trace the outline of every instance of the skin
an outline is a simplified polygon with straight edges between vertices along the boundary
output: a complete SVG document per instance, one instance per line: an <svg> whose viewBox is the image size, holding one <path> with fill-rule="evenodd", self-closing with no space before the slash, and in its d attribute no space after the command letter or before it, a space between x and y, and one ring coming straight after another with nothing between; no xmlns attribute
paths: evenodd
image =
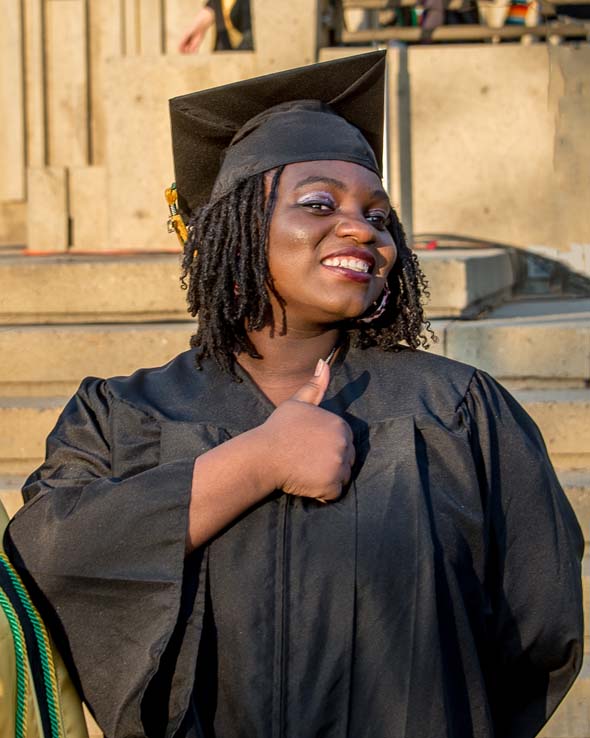
<svg viewBox="0 0 590 738"><path fill-rule="evenodd" d="M208 7L203 7L196 15L190 27L186 30L179 43L178 49L180 53L187 54L197 53L204 39L206 32L213 24L215 20L215 15L213 10Z"/></svg>
<svg viewBox="0 0 590 738"><path fill-rule="evenodd" d="M269 265L277 290L286 302L287 332L280 336L280 324L251 334L250 338L264 359L240 355L237 360L276 407L265 423L222 444L199 457L195 462L187 539L187 552L201 545L275 489L327 503L338 498L348 480L355 456L352 433L345 420L319 407L331 379L329 367L321 358L327 356L338 340L340 322L362 315L381 294L388 274L398 254L386 224L391 207L377 175L354 163L333 161L288 164L281 175L269 236ZM332 254L351 248L375 261L369 277L362 280L340 269L329 268L321 262ZM273 303L274 314L280 318L280 309Z"/></svg>

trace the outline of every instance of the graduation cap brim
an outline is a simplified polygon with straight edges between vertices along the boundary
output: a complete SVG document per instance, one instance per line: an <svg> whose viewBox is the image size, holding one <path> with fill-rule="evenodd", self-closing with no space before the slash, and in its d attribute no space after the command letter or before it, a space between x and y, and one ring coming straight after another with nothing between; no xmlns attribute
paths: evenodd
<svg viewBox="0 0 590 738"><path fill-rule="evenodd" d="M226 152L236 133L251 119L280 104L299 100L324 102L335 113L357 129L369 145L378 170L382 157L385 65L386 52L377 51L275 73L177 97L170 100L170 107L175 175L180 207L185 214L209 202ZM331 154L329 141L322 157L316 151L323 144L317 138L310 142L310 155L281 150L277 156L285 161L275 161L266 149L260 152L258 171L266 171L268 162L273 161L271 166L314 158L346 158L346 152ZM244 177L253 173L251 167L244 169ZM240 173L238 168L230 177L238 178Z"/></svg>

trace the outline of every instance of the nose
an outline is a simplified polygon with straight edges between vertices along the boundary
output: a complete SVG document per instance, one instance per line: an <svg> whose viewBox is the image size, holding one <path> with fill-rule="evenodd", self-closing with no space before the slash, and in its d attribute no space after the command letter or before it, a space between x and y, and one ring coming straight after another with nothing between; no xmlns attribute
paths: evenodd
<svg viewBox="0 0 590 738"><path fill-rule="evenodd" d="M359 243L373 243L375 240L375 231L372 225L361 215L356 216L352 215L348 215L341 218L337 223L334 230L336 236L343 238L347 237Z"/></svg>

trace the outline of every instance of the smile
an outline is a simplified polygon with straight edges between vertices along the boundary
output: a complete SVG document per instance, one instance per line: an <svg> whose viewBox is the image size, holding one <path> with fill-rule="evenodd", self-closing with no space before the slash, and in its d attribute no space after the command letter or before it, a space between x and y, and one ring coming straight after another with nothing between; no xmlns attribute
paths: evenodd
<svg viewBox="0 0 590 738"><path fill-rule="evenodd" d="M365 261L360 259L349 257L328 257L322 261L323 266L338 267L355 272L366 274L370 272L371 265Z"/></svg>

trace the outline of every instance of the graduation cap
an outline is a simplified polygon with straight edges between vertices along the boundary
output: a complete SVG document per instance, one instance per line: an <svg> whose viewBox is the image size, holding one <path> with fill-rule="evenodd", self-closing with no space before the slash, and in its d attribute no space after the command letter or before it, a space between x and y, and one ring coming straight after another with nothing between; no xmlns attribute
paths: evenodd
<svg viewBox="0 0 590 738"><path fill-rule="evenodd" d="M385 64L385 51L377 51L271 74L170 99L173 150L178 201L182 213L188 215L194 209L227 194L239 181L281 165L302 161L323 160L343 160L360 164L380 175L382 152Z"/></svg>

